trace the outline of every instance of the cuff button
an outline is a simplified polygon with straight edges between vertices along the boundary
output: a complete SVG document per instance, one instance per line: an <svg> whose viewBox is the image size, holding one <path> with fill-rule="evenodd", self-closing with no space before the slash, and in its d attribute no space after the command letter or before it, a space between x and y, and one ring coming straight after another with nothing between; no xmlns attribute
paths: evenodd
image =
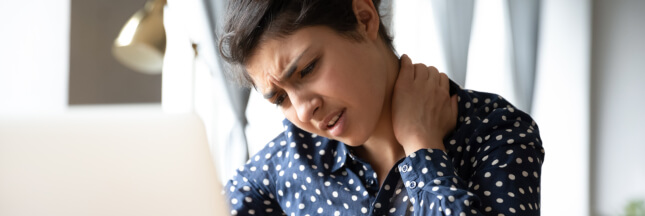
<svg viewBox="0 0 645 216"><path fill-rule="evenodd" d="M400 168L401 172L407 172L409 167L407 166L409 165L402 165Z"/></svg>
<svg viewBox="0 0 645 216"><path fill-rule="evenodd" d="M415 181L410 181L409 186L409 188L413 189L416 188L417 184Z"/></svg>

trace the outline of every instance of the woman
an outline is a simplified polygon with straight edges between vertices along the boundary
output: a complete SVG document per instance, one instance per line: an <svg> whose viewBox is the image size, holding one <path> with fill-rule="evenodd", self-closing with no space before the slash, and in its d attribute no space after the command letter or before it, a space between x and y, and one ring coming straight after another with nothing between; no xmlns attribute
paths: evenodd
<svg viewBox="0 0 645 216"><path fill-rule="evenodd" d="M220 45L221 54L233 66L231 75L243 84L254 88L282 110L286 118L284 122L285 131L249 160L225 187L234 215L365 215L506 215L510 214L539 215L540 204L540 171L544 154L537 126L530 116L514 107L498 95L460 89L435 68L413 63L407 56L397 57L378 12L379 0L322 0L264 1L240 0L230 2L225 32Z"/></svg>

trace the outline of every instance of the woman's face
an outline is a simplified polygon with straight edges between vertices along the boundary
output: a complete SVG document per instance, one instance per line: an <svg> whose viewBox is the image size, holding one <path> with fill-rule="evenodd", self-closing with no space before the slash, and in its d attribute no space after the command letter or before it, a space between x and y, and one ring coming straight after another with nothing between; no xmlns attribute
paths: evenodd
<svg viewBox="0 0 645 216"><path fill-rule="evenodd" d="M286 118L301 129L355 146L363 144L371 135L380 119L390 117L382 113L385 102L387 88L386 67L384 56L378 48L378 41L367 38L359 42L342 35L327 27L315 26L301 29L288 36L272 38L261 42L247 62L246 67L257 89L266 99L280 107Z"/></svg>

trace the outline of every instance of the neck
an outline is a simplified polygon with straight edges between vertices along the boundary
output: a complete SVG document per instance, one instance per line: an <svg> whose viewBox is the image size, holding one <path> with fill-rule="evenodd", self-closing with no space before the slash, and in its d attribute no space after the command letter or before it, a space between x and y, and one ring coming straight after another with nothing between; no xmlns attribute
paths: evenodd
<svg viewBox="0 0 645 216"><path fill-rule="evenodd" d="M394 136L391 112L391 100L394 87L400 68L400 62L398 57L386 46L387 52L382 52L384 55L387 70L386 74L387 78L385 97L380 118L372 135L363 145L355 149L358 156L370 163L377 173L380 183L384 180L389 171L396 162L405 156L405 152Z"/></svg>

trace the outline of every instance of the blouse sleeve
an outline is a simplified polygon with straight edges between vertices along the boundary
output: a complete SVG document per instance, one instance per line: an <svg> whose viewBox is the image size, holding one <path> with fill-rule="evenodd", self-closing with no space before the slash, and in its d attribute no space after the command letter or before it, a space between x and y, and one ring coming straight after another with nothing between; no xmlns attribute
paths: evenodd
<svg viewBox="0 0 645 216"><path fill-rule="evenodd" d="M481 120L481 125L467 144L478 153L467 159L469 163L459 168L470 170L467 175L457 175L458 171L449 156L445 151L434 149L422 149L406 157L398 167L400 174L408 192L414 199L414 215L508 215L512 214L529 215L540 215L540 178L541 166L544 154L536 124L528 115L518 111L510 112L506 107L492 112L486 118Z"/></svg>
<svg viewBox="0 0 645 216"><path fill-rule="evenodd" d="M229 180L224 188L224 191L227 195L231 212L231 215L284 215L282 210L277 201L274 194L266 187L261 186L260 184L265 185L269 185L262 182L271 181L267 178L263 178L258 176L252 176L246 177L249 173L242 168L231 180Z"/></svg>

